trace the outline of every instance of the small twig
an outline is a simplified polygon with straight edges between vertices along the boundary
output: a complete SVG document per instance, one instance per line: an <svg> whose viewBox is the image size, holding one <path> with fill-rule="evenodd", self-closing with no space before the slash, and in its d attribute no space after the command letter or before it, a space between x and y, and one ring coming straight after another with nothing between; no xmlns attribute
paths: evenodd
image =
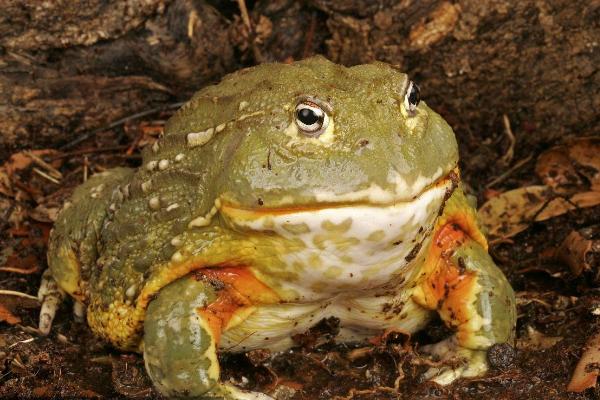
<svg viewBox="0 0 600 400"><path fill-rule="evenodd" d="M36 173L46 179L56 184L60 184L60 181L42 171L36 167L34 167L33 170Z"/></svg>
<svg viewBox="0 0 600 400"><path fill-rule="evenodd" d="M8 346L9 350L10 349L18 345L19 344L24 344L32 342L36 339L32 337L33 338L31 338L16 342Z"/></svg>
<svg viewBox="0 0 600 400"><path fill-rule="evenodd" d="M5 272L12 272L22 274L30 274L35 272L39 269L35 266L27 269L16 268L18 267L2 266L4 267L0 267L0 271Z"/></svg>
<svg viewBox="0 0 600 400"><path fill-rule="evenodd" d="M336 396L332 399L337 400L353 400L356 395L370 395L377 394L377 392L381 392L395 394L399 394L394 388L382 386L377 386L372 389L360 389L352 388L346 396Z"/></svg>
<svg viewBox="0 0 600 400"><path fill-rule="evenodd" d="M29 157L37 164L41 167L46 169L48 171L48 175L49 175L59 180L63 178L63 177L62 173L39 157L32 152L30 151L24 151L24 155L25 154Z"/></svg>
<svg viewBox="0 0 600 400"><path fill-rule="evenodd" d="M510 175L523 166L533 158L533 154L530 154L529 156L519 161L512 167L502 174L488 183L488 184L484 187L489 188L502 181L509 177Z"/></svg>
<svg viewBox="0 0 600 400"><path fill-rule="evenodd" d="M509 141L509 147L504 155L501 159L505 164L509 164L511 162L514 155L514 148L516 141L516 139L512 131L509 118L506 114L503 114L503 122L505 130L504 129L505 133L508 137Z"/></svg>
<svg viewBox="0 0 600 400"><path fill-rule="evenodd" d="M258 47L257 47L255 39L256 37L253 25L249 15L245 0L237 0L238 5L241 14L242 20L248 31L248 39L250 46L252 49L254 58L257 63L261 63L263 59L262 55Z"/></svg>
<svg viewBox="0 0 600 400"><path fill-rule="evenodd" d="M252 26L251 22L245 1L246 0L237 0L238 6L240 10L241 16L244 23L249 31L250 32L252 32Z"/></svg>
<svg viewBox="0 0 600 400"><path fill-rule="evenodd" d="M90 154L97 153L118 151L127 149L130 146L126 145L120 145L122 146L117 146L98 148L84 149L76 151L68 152L57 155L51 158L52 162L54 160L73 157L74 156Z"/></svg>
<svg viewBox="0 0 600 400"><path fill-rule="evenodd" d="M113 122L106 126L98 128L83 134L74 140L60 147L59 149L62 150L68 149L96 135L97 133L109 130L132 120L138 119L164 110L178 108L182 106L186 102L178 102L153 108L152 109L133 114L129 116L119 119Z"/></svg>
<svg viewBox="0 0 600 400"><path fill-rule="evenodd" d="M86 182L88 178L88 157L86 156L84 156L83 165L83 182Z"/></svg>
<svg viewBox="0 0 600 400"><path fill-rule="evenodd" d="M31 300L38 301L38 297L30 295L26 293L10 290L0 289L0 295L7 295L25 298Z"/></svg>
<svg viewBox="0 0 600 400"><path fill-rule="evenodd" d="M140 128L139 133L131 144L126 151L126 155L130 156L131 155L134 153L135 149L136 148L143 137L144 135L144 133Z"/></svg>
<svg viewBox="0 0 600 400"><path fill-rule="evenodd" d="M199 19L196 10L192 10L189 15L188 19L187 30L187 35L189 39L193 39L194 33L194 28Z"/></svg>

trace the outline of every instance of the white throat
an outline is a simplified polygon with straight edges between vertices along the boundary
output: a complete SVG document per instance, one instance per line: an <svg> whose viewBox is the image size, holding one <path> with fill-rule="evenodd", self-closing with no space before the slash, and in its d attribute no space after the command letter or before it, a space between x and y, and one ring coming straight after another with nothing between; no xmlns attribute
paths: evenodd
<svg viewBox="0 0 600 400"><path fill-rule="evenodd" d="M259 262L253 270L267 282L275 282L274 289L282 293L295 293L295 301L308 301L325 298L346 291L366 290L382 286L399 276L406 278L430 235L447 191L451 186L451 181L428 189L411 202L403 202L386 206L355 205L279 213L243 213L244 217L223 215L228 223L236 230L270 232L269 238L278 237L285 244L275 254L277 260L265 259L263 267ZM272 268L273 263L280 266L276 269Z"/></svg>

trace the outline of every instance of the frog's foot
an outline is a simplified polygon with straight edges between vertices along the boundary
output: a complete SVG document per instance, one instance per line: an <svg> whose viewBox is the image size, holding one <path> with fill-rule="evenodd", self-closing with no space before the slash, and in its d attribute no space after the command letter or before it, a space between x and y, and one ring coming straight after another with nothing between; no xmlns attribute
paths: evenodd
<svg viewBox="0 0 600 400"><path fill-rule="evenodd" d="M203 397L203 399L212 400L212 399L237 400L275 400L274 398L266 394L257 392L248 391L244 391L237 388L231 385L227 384L219 384L218 388L214 388L211 391L210 396Z"/></svg>
<svg viewBox="0 0 600 400"><path fill-rule="evenodd" d="M434 359L442 364L447 364L436 367L432 367L424 374L424 378L431 380L441 385L448 385L458 378L479 376L486 372L488 368L485 350L474 350L463 347L458 344L454 336L435 344L424 346L421 348L424 353L431 355Z"/></svg>
<svg viewBox="0 0 600 400"><path fill-rule="evenodd" d="M82 302L75 300L73 304L73 312L74 318L77 322L81 322L80 323L85 321L86 311L86 307Z"/></svg>
<svg viewBox="0 0 600 400"><path fill-rule="evenodd" d="M206 310L211 304L220 302L219 291L206 281L198 280L194 277L184 277L166 286L149 305L144 322L144 337L143 350L146 369L155 386L167 398L218 400L274 400L266 394L242 390L220 380L220 368L217 356L217 347L220 331L219 316Z"/></svg>
<svg viewBox="0 0 600 400"><path fill-rule="evenodd" d="M46 336L50 331L57 310L65 297L65 293L59 287L54 279L50 274L50 270L46 270L43 274L41 284L38 293L38 298L42 304L39 317L39 332Z"/></svg>

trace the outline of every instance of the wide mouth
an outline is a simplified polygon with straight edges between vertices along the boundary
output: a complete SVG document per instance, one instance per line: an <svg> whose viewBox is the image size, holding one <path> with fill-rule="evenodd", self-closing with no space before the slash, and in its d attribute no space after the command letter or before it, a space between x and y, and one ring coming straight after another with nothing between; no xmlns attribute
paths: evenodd
<svg viewBox="0 0 600 400"><path fill-rule="evenodd" d="M449 173L428 185L423 189L419 193L409 200L404 199L385 203L374 203L366 201L345 201L337 202L333 201L321 202L316 202L312 204L293 205L280 207L246 207L225 202L221 200L218 206L219 212L225 217L239 220L260 218L269 215L278 216L282 215L318 211L329 209L353 207L375 207L382 208L400 206L413 203L427 193L436 190L444 188L446 192L445 198L448 198L458 185L459 179L459 173L458 168L454 168Z"/></svg>

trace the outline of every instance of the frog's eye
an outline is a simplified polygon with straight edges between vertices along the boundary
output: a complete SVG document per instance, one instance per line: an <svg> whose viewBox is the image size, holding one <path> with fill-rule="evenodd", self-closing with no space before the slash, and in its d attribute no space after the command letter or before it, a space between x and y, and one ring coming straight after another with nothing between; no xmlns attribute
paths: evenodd
<svg viewBox="0 0 600 400"><path fill-rule="evenodd" d="M312 137L317 137L326 130L329 123L329 118L326 112L317 104L306 99L297 105L295 111L295 120L298 127L304 135Z"/></svg>
<svg viewBox="0 0 600 400"><path fill-rule="evenodd" d="M420 101L420 90L418 86L414 82L410 81L405 95L404 102L404 106L408 113L414 113Z"/></svg>

